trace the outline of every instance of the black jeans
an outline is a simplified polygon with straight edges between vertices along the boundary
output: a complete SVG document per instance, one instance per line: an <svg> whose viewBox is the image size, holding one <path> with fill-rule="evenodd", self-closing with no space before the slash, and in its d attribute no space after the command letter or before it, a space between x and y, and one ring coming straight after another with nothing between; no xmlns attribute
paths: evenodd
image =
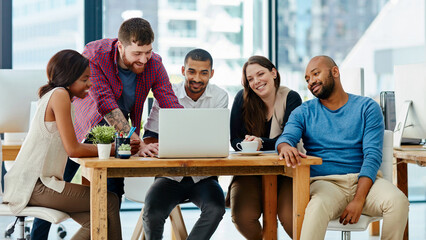
<svg viewBox="0 0 426 240"><path fill-rule="evenodd" d="M162 239L165 221L175 206L183 201L188 200L192 202L201 209L201 213L200 217L195 224L187 239L189 240L210 239L223 217L225 210L224 194L217 180L217 177L211 177L200 181L196 183L193 182L192 178L188 177L183 178L181 183L167 178L160 178L156 178L153 184L148 191L145 200L143 218L143 225L147 240L153 240Z"/></svg>

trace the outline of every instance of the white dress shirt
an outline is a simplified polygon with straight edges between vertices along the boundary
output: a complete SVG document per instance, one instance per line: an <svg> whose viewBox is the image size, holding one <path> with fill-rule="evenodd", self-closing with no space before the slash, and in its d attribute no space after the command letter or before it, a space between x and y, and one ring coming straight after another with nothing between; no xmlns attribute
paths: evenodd
<svg viewBox="0 0 426 240"><path fill-rule="evenodd" d="M197 101L193 101L186 93L185 88L185 81L180 82L172 85L173 90L180 104L186 108L228 108L228 95L226 91L219 87L209 82L204 92ZM144 124L144 129L157 133L159 132L159 128L158 124L159 120L159 110L160 108L158 102L155 100L153 105L149 116L145 125ZM194 183L195 183L210 176L194 176L193 179ZM180 182L184 177L167 177L170 179Z"/></svg>

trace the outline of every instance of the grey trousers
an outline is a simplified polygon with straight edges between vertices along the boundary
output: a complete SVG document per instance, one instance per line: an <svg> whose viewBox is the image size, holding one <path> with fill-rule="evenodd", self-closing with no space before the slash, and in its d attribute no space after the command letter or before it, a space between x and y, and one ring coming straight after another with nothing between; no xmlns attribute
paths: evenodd
<svg viewBox="0 0 426 240"><path fill-rule="evenodd" d="M154 183L148 191L145 201L143 219L143 225L147 240L155 240L162 239L165 221L175 206L188 199L201 209L201 214L189 235L187 240L207 240L211 237L222 219L225 212L224 194L218 182L216 177L211 177L194 183L191 177L186 177L180 182L165 178L156 178Z"/></svg>
<svg viewBox="0 0 426 240"><path fill-rule="evenodd" d="M32 195L28 204L30 206L40 206L54 209L68 213L72 219L79 223L81 227L71 239L74 240L90 240L90 188L87 186L65 182L65 187L63 191L59 193L47 187L39 180L38 180L33 191ZM113 192L108 192L107 197L108 239L116 239L118 240L122 239L118 197Z"/></svg>

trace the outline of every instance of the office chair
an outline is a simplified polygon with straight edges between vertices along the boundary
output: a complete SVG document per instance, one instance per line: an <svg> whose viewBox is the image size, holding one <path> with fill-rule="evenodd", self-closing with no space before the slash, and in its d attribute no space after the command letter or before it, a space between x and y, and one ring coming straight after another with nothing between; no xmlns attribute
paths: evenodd
<svg viewBox="0 0 426 240"><path fill-rule="evenodd" d="M124 181L124 185L125 197L130 200L136 202L144 203L145 197L148 190L154 181L154 177L126 177ZM178 204L172 211L169 216L172 226L172 232L174 235L176 240L185 240L188 236L188 234L185 226L180 207ZM139 216L138 220L131 238L131 240L146 239L143 231L142 216L143 218L143 207Z"/></svg>
<svg viewBox="0 0 426 240"><path fill-rule="evenodd" d="M361 215L359 221L355 224L350 224L344 225L339 222L339 218L333 220L329 222L327 230L334 231L342 231L341 238L343 240L351 240L351 231L365 231L370 223L378 221L382 219L382 216L373 216ZM383 174L383 178L391 182L392 182L393 168L393 132L389 130L385 130L384 134L382 163L380 169Z"/></svg>
<svg viewBox="0 0 426 240"><path fill-rule="evenodd" d="M42 207L37 207L27 206L17 215L11 212L10 207L6 204L0 203L0 216L16 216L16 220L14 224L6 231L5 235L8 234L9 236L13 233L15 224L18 223L18 231L19 229L17 240L29 240L29 230L27 227L27 235L25 229L25 218L29 216L39 218L56 224L61 222L71 217L63 212L56 210L48 208ZM2 153L2 147L0 141L0 166L4 165L3 164ZM0 195L2 198L3 192L2 187L0 186ZM0 169L0 175L2 175L1 167ZM0 179L0 184L2 186L1 177ZM64 234L59 232L58 232L58 234ZM62 230L64 229L62 226Z"/></svg>

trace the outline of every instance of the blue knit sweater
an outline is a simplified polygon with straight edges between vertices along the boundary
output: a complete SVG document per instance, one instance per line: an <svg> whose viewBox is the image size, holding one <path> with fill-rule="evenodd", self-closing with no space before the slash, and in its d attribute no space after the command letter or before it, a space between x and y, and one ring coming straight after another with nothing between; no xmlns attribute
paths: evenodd
<svg viewBox="0 0 426 240"><path fill-rule="evenodd" d="M360 177L365 176L375 181L376 175L382 161L382 152L384 129L384 122L380 107L375 101L370 98L349 94L349 98L347 103L339 109L333 111L322 105L318 98L305 102L292 112L282 134L278 139L276 143L276 147L281 143L285 142L295 147L301 137L303 139L304 147L309 155L321 157L323 160L323 165L311 165L311 177L338 174L360 173Z"/></svg>

